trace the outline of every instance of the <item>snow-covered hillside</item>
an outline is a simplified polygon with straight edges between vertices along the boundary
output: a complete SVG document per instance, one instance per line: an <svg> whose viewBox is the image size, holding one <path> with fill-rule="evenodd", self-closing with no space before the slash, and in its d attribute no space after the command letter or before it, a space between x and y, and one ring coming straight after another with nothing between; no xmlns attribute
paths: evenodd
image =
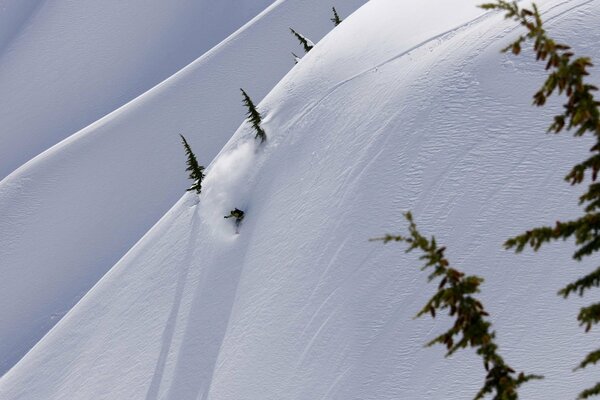
<svg viewBox="0 0 600 400"><path fill-rule="evenodd" d="M227 141L245 117L239 88L243 86L258 101L294 66L290 51L298 49L298 45L287 29L294 25L316 39L331 30L329 8L319 6L319 0L305 1L289 0L276 2L249 24L178 73L143 95L43 153L0 182L0 255L3 271L0 287L0 299L3 304L18 303L18 308L7 307L0 310L0 320L11 322L0 327L0 372L11 366L47 332L91 287L179 198L188 184L183 169L185 160L179 137L182 132L190 140L202 162L208 164ZM228 5L213 6L209 1L203 10L209 15L214 14L214 8L236 9L231 19L244 10L249 13L256 7L254 1L233 1ZM349 14L365 0L346 0L339 3L339 11ZM173 12L186 13L184 2L172 2ZM215 21L214 36L225 28ZM123 3L115 2L110 8L114 11ZM93 18L97 10L92 7L88 18ZM163 12L161 7L152 9L159 14ZM109 46L111 37L100 45ZM98 89L105 87L100 79ZM196 5L186 10L194 12ZM103 33L102 26L94 28Z"/></svg>
<svg viewBox="0 0 600 400"><path fill-rule="evenodd" d="M272 34L292 25L316 39L327 31L328 9L315 13L323 1L279 1L243 29L155 89L37 157L0 183L0 260L10 260L0 294L5 302L18 298L15 306L2 311L3 331L36 335L54 307L65 307L115 261L184 188L183 154L176 133L186 133L203 162L212 159L201 197L187 193L175 205L0 382L0 398L17 399L461 399L471 398L484 378L479 359L467 350L445 360L442 349L421 346L447 326L446 320L411 319L433 291L414 256L405 255L401 246L368 242L370 237L406 229L401 212L412 209L423 232L436 234L460 269L486 277L482 296L492 316L503 354L514 367L547 376L545 380L524 385L523 399L571 398L595 379L594 370L572 373L572 369L594 343L594 336L583 334L575 320L579 301L560 299L554 292L583 271L572 265L570 243L551 246L536 255L514 255L501 249L504 239L529 227L578 213L575 191L561 180L569 165L584 156L588 143L568 137L543 135L557 102L542 110L531 107L531 95L543 80L544 69L528 52L519 58L499 53L522 29L497 14L480 11L477 0L371 0L325 37L283 80L285 51L295 45L292 37ZM575 52L600 57L600 0L539 1L552 36L573 45ZM259 99L279 80L260 105L268 140L260 147L247 123L222 147L242 113L237 88L242 82ZM224 215L237 206L247 214L238 236ZM344 16L361 2L335 4Z"/></svg>
<svg viewBox="0 0 600 400"><path fill-rule="evenodd" d="M104 0L52 1L30 0L2 0L0 6L0 90L3 94L0 100L0 121L2 128L0 139L0 180L34 156L131 100L181 69L222 40L269 5L271 0L214 1L210 0Z"/></svg>

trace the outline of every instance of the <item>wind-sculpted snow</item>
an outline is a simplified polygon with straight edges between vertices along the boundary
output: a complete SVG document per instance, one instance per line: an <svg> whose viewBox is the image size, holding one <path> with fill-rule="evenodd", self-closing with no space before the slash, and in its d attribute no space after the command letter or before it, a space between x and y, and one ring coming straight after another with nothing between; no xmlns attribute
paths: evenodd
<svg viewBox="0 0 600 400"><path fill-rule="evenodd" d="M183 148L179 141L179 134L185 134L202 164L208 164L228 140L245 117L239 88L244 87L258 101L294 66L290 51L298 46L289 33L288 26L300 26L314 38L319 38L331 29L329 9L316 0L306 1L288 0L276 2L239 31L175 75L143 95L43 153L0 182L0 303L19 305L0 309L0 348L0 372L4 372L23 356L142 236L177 201L187 186ZM213 33L224 33L238 17L255 9L260 2L243 0L233 2L193 2L207 5L204 10L216 20L207 25L193 27L201 32L219 25ZM182 24L192 18L197 5L185 7L188 1L160 2L160 7L144 9L135 19L169 10L168 15L151 15L152 19ZM79 3L45 2L36 14L37 19L53 10L59 21L71 6L82 12ZM340 2L339 11L348 14L365 0L345 0ZM110 77L103 72L96 79L111 97L117 92L105 81ZM89 17L104 6L108 14L116 11L104 2L92 2ZM122 18L128 18L130 7L141 6L139 1L117 3L124 8ZM105 33L110 37L120 31L107 33L108 28L96 26L88 40ZM219 16L234 7L233 15L220 26ZM171 40L186 30L181 26L165 35ZM74 113L72 118L61 117L61 121L71 121L81 115L68 107L62 111ZM161 65L147 68L167 68L174 60L161 58ZM160 46L168 46L160 31L147 34L161 36ZM22 96L36 96L40 93L36 87ZM200 44L194 36L188 44L197 49ZM20 52L20 38L12 44ZM46 41L55 37L46 32ZM100 96L99 92L91 91L90 96ZM69 97L59 101L78 101ZM11 132L5 124L3 132ZM137 29L144 29L145 20ZM76 87L67 88L79 93ZM68 84L60 80L56 84Z"/></svg>
<svg viewBox="0 0 600 400"><path fill-rule="evenodd" d="M574 320L582 300L558 298L556 290L582 273L589 263L573 266L571 242L549 246L538 254L515 255L501 249L504 239L527 228L578 214L576 191L561 179L571 164L585 156L590 142L565 135L543 135L560 103L555 101L542 110L531 107L531 97L546 73L529 50L519 58L499 52L522 31L497 13L483 15L474 1L420 0L408 3L395 0L372 0L325 37L259 104L268 140L259 147L248 124L244 124L209 166L202 195L186 194L15 367L0 380L0 394L7 399L135 398L184 400L189 399L471 399L485 376L480 360L467 349L445 359L441 347L422 348L425 343L447 328L448 319L412 319L436 288L430 286L415 255L406 256L401 245L373 243L368 238L407 229L401 213L411 209L423 233L436 235L457 268L486 278L481 296L496 328L501 351L511 366L547 377L543 381L528 383L521 394L526 399L570 398L596 380L596 370L571 371L594 344L593 335L585 335ZM550 35L573 45L577 54L598 55L600 48L600 0L547 1L540 2ZM232 222L221 216L234 206L247 211L238 236ZM202 149L203 138L197 135L192 145Z"/></svg>

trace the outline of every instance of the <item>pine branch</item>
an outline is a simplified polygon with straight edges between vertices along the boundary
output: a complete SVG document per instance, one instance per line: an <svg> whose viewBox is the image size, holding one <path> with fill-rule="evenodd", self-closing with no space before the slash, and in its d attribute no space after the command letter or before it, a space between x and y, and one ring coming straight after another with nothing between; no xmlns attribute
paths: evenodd
<svg viewBox="0 0 600 400"><path fill-rule="evenodd" d="M572 293L578 293L581 297L584 293L584 292L594 287L600 286L600 268L597 268L596 270L589 274L568 285L559 291L558 294L566 298Z"/></svg>
<svg viewBox="0 0 600 400"><path fill-rule="evenodd" d="M556 93L567 97L563 113L555 116L547 132L558 133L564 130L572 130L575 137L590 133L597 139L591 149L592 155L582 162L573 166L564 179L572 185L583 183L586 173L590 173L591 181L587 191L579 199L579 204L583 206L585 213L580 217L571 221L563 222L557 221L554 228L547 226L533 229L506 241L505 246L519 252L529 245L536 252L542 244L560 239L564 240L573 237L578 248L572 256L577 261L600 250L600 184L595 183L600 169L600 103L593 97L598 88L586 82L592 62L588 57L576 57L569 46L557 43L547 35L539 11L534 3L531 9L519 7L517 2L498 1L480 6L484 9L504 11L506 19L512 19L520 23L528 31L503 50L518 55L523 44L528 40L532 41L537 60L546 62L545 68L549 73L543 85L534 95L533 105L543 106L549 97ZM600 286L600 268L559 290L559 294L566 298L572 293L583 295L585 291ZM600 321L600 304L581 308L578 319L587 332ZM598 361L600 353L596 351L588 354L577 368L583 368ZM597 385L580 393L579 398L583 399L600 394L600 382Z"/></svg>
<svg viewBox="0 0 600 400"><path fill-rule="evenodd" d="M330 20L334 23L334 24L336 27L344 20L340 19L340 18L334 6L333 8L332 6L333 16Z"/></svg>
<svg viewBox="0 0 600 400"><path fill-rule="evenodd" d="M295 31L294 29L290 28L291 33L295 36L302 45L304 49L305 53L307 53L314 47L314 43L308 39L304 36Z"/></svg>
<svg viewBox="0 0 600 400"><path fill-rule="evenodd" d="M588 365L590 364L594 364L598 363L599 360L600 362L600 350L596 350L596 351L589 353L576 369L580 369L584 368Z"/></svg>
<svg viewBox="0 0 600 400"><path fill-rule="evenodd" d="M597 383L594 387L587 389L583 391L579 394L578 399L586 399L590 397L600 395L600 383Z"/></svg>
<svg viewBox="0 0 600 400"><path fill-rule="evenodd" d="M516 2L509 2L500 0L495 3L483 4L481 8L501 10L506 12L505 17L517 21L527 29L527 34L520 37L502 51L510 51L517 56L520 52L522 44L529 39L534 41L533 48L536 53L536 59L540 61L546 61L546 70L550 71L548 76L541 88L535 94L533 103L537 106L543 106L548 98L554 93L563 94L567 96L563 114L557 115L547 131L554 133L559 133L565 128L569 130L573 129L575 136L580 136L586 133L592 133L598 140L591 150L595 154L584 162L573 167L565 179L572 184L582 183L586 170L591 170L592 181L595 181L600 170L600 112L598 107L600 103L593 97L598 88L584 81L589 74L588 69L593 66L589 57L574 58L574 54L569 46L557 43L547 35L540 15L536 5L532 4L532 9L520 8Z"/></svg>
<svg viewBox="0 0 600 400"><path fill-rule="evenodd" d="M417 318L429 313L434 319L439 311L448 310L449 317L454 317L454 325L448 330L431 341L426 345L442 344L447 348L446 357L460 349L468 347L475 348L478 355L482 358L487 374L483 386L474 399L482 399L489 394L494 394L494 399L511 400L518 399L517 389L524 383L534 379L542 379L541 376L521 373L517 374L503 359L498 352L498 347L494 340L495 332L491 330L491 323L487 319L489 315L480 301L472 296L478 292L483 279L477 276L468 276L452 267L444 254L446 247L439 247L434 237L428 239L419 232L410 212L404 215L409 224L409 233L406 237L389 235L372 240L403 242L408 245L406 253L418 249L424 254L419 258L425 262L421 270L432 269L428 281L440 279L438 290L418 313Z"/></svg>
<svg viewBox="0 0 600 400"><path fill-rule="evenodd" d="M579 321L581 326L585 326L585 331L588 332L591 330L592 325L597 324L600 320L600 303L596 303L589 306L581 308L577 318Z"/></svg>
<svg viewBox="0 0 600 400"><path fill-rule="evenodd" d="M262 144L266 139L266 133L261 126L262 120L262 116L258 111L256 107L250 98L244 90L240 89L243 95L243 104L246 106L247 110L246 116L248 121L250 122L252 126L255 131L255 139L260 138Z"/></svg>
<svg viewBox="0 0 600 400"><path fill-rule="evenodd" d="M201 194L202 185L202 181L205 176L203 172L205 168L198 163L196 157L187 141L184 136L180 134L181 139L184 146L187 157L187 166L186 171L189 171L189 178L194 181L193 185L186 191L191 191L195 190L197 194Z"/></svg>

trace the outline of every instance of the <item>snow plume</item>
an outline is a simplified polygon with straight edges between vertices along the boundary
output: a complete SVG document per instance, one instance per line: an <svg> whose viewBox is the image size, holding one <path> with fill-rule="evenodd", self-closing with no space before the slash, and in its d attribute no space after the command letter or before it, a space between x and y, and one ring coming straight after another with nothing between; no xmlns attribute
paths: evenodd
<svg viewBox="0 0 600 400"><path fill-rule="evenodd" d="M245 210L247 205L248 178L256 156L256 144L254 140L247 140L239 143L233 148L227 150L218 156L207 172L200 204L200 211L203 221L212 228L214 234L228 236L234 232L233 221L224 219L234 207Z"/></svg>

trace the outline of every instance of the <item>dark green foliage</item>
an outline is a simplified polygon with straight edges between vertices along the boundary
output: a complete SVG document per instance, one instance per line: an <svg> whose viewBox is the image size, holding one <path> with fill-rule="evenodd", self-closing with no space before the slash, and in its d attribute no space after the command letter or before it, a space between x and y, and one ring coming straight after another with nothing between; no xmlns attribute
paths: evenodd
<svg viewBox="0 0 600 400"><path fill-rule="evenodd" d="M339 16L334 6L333 8L332 6L333 16L330 20L334 23L335 26L338 26L342 21Z"/></svg>
<svg viewBox="0 0 600 400"><path fill-rule="evenodd" d="M187 167L186 171L189 171L189 178L194 181L193 185L186 190L189 191L195 190L197 194L201 194L202 185L202 181L205 176L203 172L205 168L198 163L196 157L184 136L180 134L181 139L184 146L187 157Z"/></svg>
<svg viewBox="0 0 600 400"><path fill-rule="evenodd" d="M599 392L600 394L600 383L598 383L592 387L581 392L579 396L580 399L583 399L598 395Z"/></svg>
<svg viewBox="0 0 600 400"><path fill-rule="evenodd" d="M244 90L240 89L243 95L243 103L247 108L247 119L251 124L256 133L255 136L256 139L260 138L262 144L266 139L266 133L261 126L262 121L262 117L256 108L256 107L250 98Z"/></svg>
<svg viewBox="0 0 600 400"><path fill-rule="evenodd" d="M304 49L305 53L307 53L314 47L314 43L308 39L304 36L295 31L294 29L290 28L291 33L295 36L302 45Z"/></svg>
<svg viewBox="0 0 600 400"><path fill-rule="evenodd" d="M538 106L543 106L548 98L554 93L565 94L567 98L563 113L556 116L548 131L554 133L559 133L564 129L573 130L575 136L581 136L587 133L595 137L595 143L590 150L592 154L589 158L573 167L564 179L574 185L583 183L586 173L590 172L590 183L587 191L580 197L579 202L584 208L582 217L566 222L558 222L553 226L547 226L533 229L506 241L505 246L520 252L528 246L537 251L542 244L556 240L574 238L575 244L579 246L572 257L577 261L600 250L600 183L595 183L600 169L600 104L594 97L596 87L584 81L592 64L588 57L575 57L569 46L557 43L547 35L537 8L534 4L531 9L520 8L515 2L498 1L494 3L484 4L482 8L506 11L506 17L517 21L527 29L527 34L520 37L504 50L519 54L523 43L529 39L533 40L537 59L546 62L546 70L550 71L548 77L539 91L535 94L533 103ZM600 267L592 272L561 289L558 294L566 298L574 292L582 296L587 290L600 286ZM600 302L581 309L577 319L587 332L600 321ZM583 368L590 364L595 364L600 358L600 349L591 353L580 363L579 368ZM595 386L580 393L579 398L583 399L600 394L600 383Z"/></svg>
<svg viewBox="0 0 600 400"><path fill-rule="evenodd" d="M482 399L489 394L493 394L493 399L504 400L518 399L518 388L524 383L533 379L542 379L537 375L526 375L522 372L517 374L503 359L498 353L498 347L495 341L495 332L491 330L491 323L486 319L489 315L485 310L482 303L472 295L478 292L483 279L477 276L467 276L462 272L451 267L444 254L445 247L438 247L435 238L428 239L419 232L411 214L406 212L405 216L409 224L409 236L395 236L389 235L375 240L405 242L408 246L406 253L418 249L424 254L419 259L426 261L421 270L434 269L428 277L429 281L440 279L438 290L418 313L417 318L429 313L434 319L438 311L448 310L449 316L454 318L454 325L448 330L431 341L426 345L443 344L446 348L448 357L461 348L473 347L481 358L487 373L483 386L476 395L474 399Z"/></svg>

